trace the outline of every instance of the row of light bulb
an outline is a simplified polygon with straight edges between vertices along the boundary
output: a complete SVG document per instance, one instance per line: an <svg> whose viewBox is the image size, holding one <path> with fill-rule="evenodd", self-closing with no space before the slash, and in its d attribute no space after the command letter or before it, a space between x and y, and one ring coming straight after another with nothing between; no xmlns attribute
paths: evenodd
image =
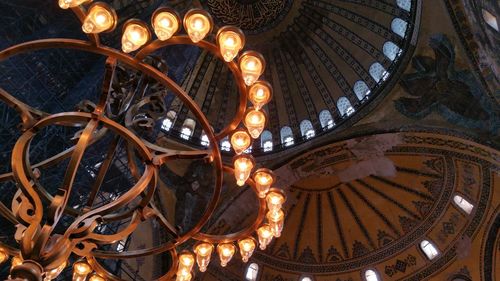
<svg viewBox="0 0 500 281"><path fill-rule="evenodd" d="M92 267L84 260L78 260L73 265L73 274L72 281L84 281L86 280L91 281L103 281L107 280L92 270ZM44 281L49 281L54 279L58 277L62 271L66 268L68 262L64 262L56 268L44 273ZM22 258L18 256L13 256L11 262L11 270L15 267L22 264L23 262ZM0 248L0 264L2 264L9 259L9 255L6 250Z"/></svg>
<svg viewBox="0 0 500 281"><path fill-rule="evenodd" d="M259 248L264 251L274 237L280 237L284 224L284 214L282 207L286 199L283 193L277 189L273 189L266 195L266 200L268 211L266 218L268 222L257 229L257 233ZM182 252L179 256L179 260L176 281L190 281L192 277L191 273L196 260L200 272L205 272L210 262L214 247L213 245L207 242L201 242L196 244L193 250L194 254L188 251ZM221 266L225 267L233 257L236 251L236 246L230 242L217 244L217 251L220 261ZM239 251L243 262L248 262L254 251L257 245L257 241L252 237L248 237L238 241ZM73 264L73 281L83 281L87 280L88 275L93 271L91 266L84 260L79 260ZM68 264L65 262L58 267L45 273L44 277L44 281L55 280ZM11 263L11 270L15 267L23 263L22 259L18 256L13 256ZM8 252L0 248L0 265L9 259ZM94 272L88 279L88 281L104 281L104 278Z"/></svg>
<svg viewBox="0 0 500 281"><path fill-rule="evenodd" d="M87 13L83 21L82 30L86 33L94 34L113 31L117 24L117 16L115 11L107 3L97 2L88 7ZM219 29L216 37L216 41L222 56L226 62L230 62L234 60L245 45L245 38L243 33L239 28L232 26L226 26ZM210 15L206 11L199 9L192 9L186 13L183 22L184 28L192 41L196 43L204 39L213 30L213 21ZM133 19L126 22L123 27L122 44L122 50L127 53L135 51L139 49L152 39L151 33L146 23L136 19ZM152 18L152 27L158 39L162 41L170 39L180 28L180 17L176 11L167 7L162 7L154 12ZM242 71L244 81L247 86L253 85L257 81L259 76L263 73L265 66L265 62L260 54L249 50L241 55L239 61L239 65ZM60 7L65 9L69 8L73 8L91 1L92 0L59 0Z"/></svg>
<svg viewBox="0 0 500 281"><path fill-rule="evenodd" d="M266 195L267 206L269 210L266 216L268 222L257 229L257 233L258 241L252 237L248 237L237 241L237 243L241 257L243 262L248 262L258 244L261 250L265 250L267 246L271 243L273 237L280 237L284 222L284 213L282 210L282 206L286 199L283 193L277 190L273 190ZM210 262L212 254L215 248L213 244L206 242L198 242L193 249L194 254L186 250L179 255L179 259L176 277L176 281L190 281L192 278L192 272L195 262L198 266L200 272L205 272ZM216 250L222 267L225 267L232 259L238 248L231 242L224 242L217 245Z"/></svg>

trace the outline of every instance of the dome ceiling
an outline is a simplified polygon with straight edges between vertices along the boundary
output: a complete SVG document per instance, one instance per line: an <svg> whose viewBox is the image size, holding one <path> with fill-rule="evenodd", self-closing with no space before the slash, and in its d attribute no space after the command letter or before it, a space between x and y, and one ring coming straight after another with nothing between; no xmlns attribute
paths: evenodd
<svg viewBox="0 0 500 281"><path fill-rule="evenodd" d="M391 76L404 67L403 62L410 45L417 8L414 1L393 0L389 3L377 1L328 1L310 0L290 1L286 0L248 1L239 0L213 1L200 1L212 15L217 25L235 25L241 27L247 36L247 48L262 52L267 62L266 72L261 78L272 83L274 90L274 99L265 108L269 117L268 131L254 146L258 151L266 140L272 141L274 151L340 127L342 123L355 116L356 120L363 115L367 104L383 91ZM202 109L213 121L216 131L229 122L237 104L237 91L231 76L221 61L208 54L200 53L194 66L185 70L184 88L201 103ZM174 131L181 131L184 120L191 116L174 101L170 108L178 113ZM193 137L202 135L200 130Z"/></svg>
<svg viewBox="0 0 500 281"><path fill-rule="evenodd" d="M345 141L325 146L299 156L275 171L279 179L278 185L287 187L286 223L283 233L264 251L256 251L253 261L262 266L262 280L299 280L297 276L312 275L316 281L347 280L361 280L360 274L368 268L373 268L386 280L423 280L457 255L456 247L467 247L456 243L465 236L473 237L478 230L498 177L495 170L498 155L495 151L463 139L439 133L435 129L432 133L416 132L377 135ZM432 241L439 253L439 262L429 261L419 247L419 243L424 240ZM457 194L472 204L470 215L455 202ZM224 219L243 212L235 207L228 211ZM237 202L247 202L243 198ZM250 198L251 192L245 192Z"/></svg>

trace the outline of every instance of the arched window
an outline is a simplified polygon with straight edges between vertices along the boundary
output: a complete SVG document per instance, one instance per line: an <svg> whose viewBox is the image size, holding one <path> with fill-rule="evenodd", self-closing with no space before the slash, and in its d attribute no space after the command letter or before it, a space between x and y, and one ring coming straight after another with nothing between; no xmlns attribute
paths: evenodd
<svg viewBox="0 0 500 281"><path fill-rule="evenodd" d="M474 205L469 202L461 196L459 195L455 195L453 199L455 204L464 211L468 214L470 214L472 211L474 207Z"/></svg>
<svg viewBox="0 0 500 281"><path fill-rule="evenodd" d="M337 106L342 117L348 116L354 113L355 111L348 99L345 97L340 97L337 102Z"/></svg>
<svg viewBox="0 0 500 281"><path fill-rule="evenodd" d="M499 27L497 19L497 17L496 17L488 11L484 9L482 9L482 14L483 18L488 25L497 31L499 31Z"/></svg>
<svg viewBox="0 0 500 281"><path fill-rule="evenodd" d="M398 6L402 9L407 10L405 11L410 11L411 9L411 0L398 0L396 1Z"/></svg>
<svg viewBox="0 0 500 281"><path fill-rule="evenodd" d="M258 264L254 263L251 263L248 267L246 272L245 277L247 281L256 281L257 279L259 268Z"/></svg>
<svg viewBox="0 0 500 281"><path fill-rule="evenodd" d="M356 95L359 100L363 100L365 97L369 95L371 91L364 81L358 80L354 85L353 89Z"/></svg>
<svg viewBox="0 0 500 281"><path fill-rule="evenodd" d="M186 140L190 139L194 131L195 126L196 124L194 120L189 118L187 118L184 122L182 127L181 130L181 135L180 133L181 138L186 139Z"/></svg>
<svg viewBox="0 0 500 281"><path fill-rule="evenodd" d="M162 122L161 129L166 130L164 131L169 131L171 128L173 124L172 120L168 118L165 118Z"/></svg>
<svg viewBox="0 0 500 281"><path fill-rule="evenodd" d="M313 281L311 277L303 277L299 280L302 281Z"/></svg>
<svg viewBox="0 0 500 281"><path fill-rule="evenodd" d="M273 147L272 134L270 131L266 130L262 132L261 137L261 147L264 152L268 152L273 150Z"/></svg>
<svg viewBox="0 0 500 281"><path fill-rule="evenodd" d="M423 240L420 244L420 247L421 249L425 254L429 260L431 260L435 258L435 257L439 255L439 251L438 250L431 242L427 240Z"/></svg>
<svg viewBox="0 0 500 281"><path fill-rule="evenodd" d="M301 135L307 139L309 139L315 136L315 132L314 128L312 124L309 120L303 120L300 124Z"/></svg>
<svg viewBox="0 0 500 281"><path fill-rule="evenodd" d="M221 150L224 151L230 151L231 149L231 145L228 137L227 136L221 140Z"/></svg>
<svg viewBox="0 0 500 281"><path fill-rule="evenodd" d="M386 42L385 42L383 46L383 52L387 58L391 59L389 60L394 60L400 55L401 51L401 50L397 45L390 41Z"/></svg>
<svg viewBox="0 0 500 281"><path fill-rule="evenodd" d="M176 116L176 112L174 111L170 111L167 113L167 117L162 121L161 129L166 130L164 131L168 131L172 128L173 124L173 120L174 121Z"/></svg>
<svg viewBox="0 0 500 281"><path fill-rule="evenodd" d="M208 138L208 137L205 132L202 132L200 143L203 146L208 147L210 143L209 139Z"/></svg>
<svg viewBox="0 0 500 281"><path fill-rule="evenodd" d="M372 64L369 69L369 72L373 79L378 83L387 79L388 75L388 73L385 69L380 63L376 62Z"/></svg>
<svg viewBox="0 0 500 281"><path fill-rule="evenodd" d="M335 125L334 121L331 114L328 110L324 110L320 112L319 117L320 123L323 129L325 130L333 128Z"/></svg>
<svg viewBox="0 0 500 281"><path fill-rule="evenodd" d="M368 281L380 281L380 280L377 273L373 270L370 269L365 271L365 280Z"/></svg>
<svg viewBox="0 0 500 281"><path fill-rule="evenodd" d="M393 32L400 36L404 38L406 33L407 27L407 22L399 18L394 18L391 24L391 28Z"/></svg>
<svg viewBox="0 0 500 281"><path fill-rule="evenodd" d="M294 140L293 133L291 128L287 126L286 126L282 128L280 132L281 137L281 141L284 146L290 146L294 144Z"/></svg>

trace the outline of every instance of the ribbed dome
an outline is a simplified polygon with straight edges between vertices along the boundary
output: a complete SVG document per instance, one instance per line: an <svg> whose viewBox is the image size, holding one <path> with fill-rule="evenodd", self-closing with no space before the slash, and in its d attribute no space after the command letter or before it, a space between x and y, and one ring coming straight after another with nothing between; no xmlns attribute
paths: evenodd
<svg viewBox="0 0 500 281"><path fill-rule="evenodd" d="M366 105L383 92L385 86L402 65L403 58L410 45L416 9L411 0L386 3L375 1L321 1L317 0L301 1L272 0L264 1L205 1L201 3L211 12L217 25L236 25L243 29L247 37L247 49L257 50L263 54L267 61L266 71L262 78L270 82L274 89L274 99L266 107L269 119L268 129L254 145L254 150L260 150L265 142L272 142L274 151L299 143L320 134L333 131L355 116L357 120L366 113ZM231 120L238 97L234 82L223 63L209 54L200 53L194 67L185 71L185 89L201 103L203 109L213 121L216 130L220 129ZM180 130L189 114L176 106L175 101L170 109L177 111L176 129ZM194 137L200 137L200 132L195 132Z"/></svg>

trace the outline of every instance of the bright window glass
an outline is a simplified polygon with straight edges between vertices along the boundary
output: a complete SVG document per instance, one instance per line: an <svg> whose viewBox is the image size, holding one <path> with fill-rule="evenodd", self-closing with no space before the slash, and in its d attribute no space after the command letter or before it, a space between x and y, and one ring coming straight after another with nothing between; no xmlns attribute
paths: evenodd
<svg viewBox="0 0 500 281"><path fill-rule="evenodd" d="M425 254L429 260L431 260L435 258L435 257L439 255L439 251L438 250L434 245L434 244L427 240L423 240L420 244L420 246L422 250Z"/></svg>
<svg viewBox="0 0 500 281"><path fill-rule="evenodd" d="M246 272L245 277L247 281L256 281L257 279L259 268L259 266L255 263L251 263L248 267Z"/></svg>
<svg viewBox="0 0 500 281"><path fill-rule="evenodd" d="M468 214L470 214L472 211L474 207L474 205L469 202L461 196L459 195L455 195L453 199L455 204L464 211Z"/></svg>

